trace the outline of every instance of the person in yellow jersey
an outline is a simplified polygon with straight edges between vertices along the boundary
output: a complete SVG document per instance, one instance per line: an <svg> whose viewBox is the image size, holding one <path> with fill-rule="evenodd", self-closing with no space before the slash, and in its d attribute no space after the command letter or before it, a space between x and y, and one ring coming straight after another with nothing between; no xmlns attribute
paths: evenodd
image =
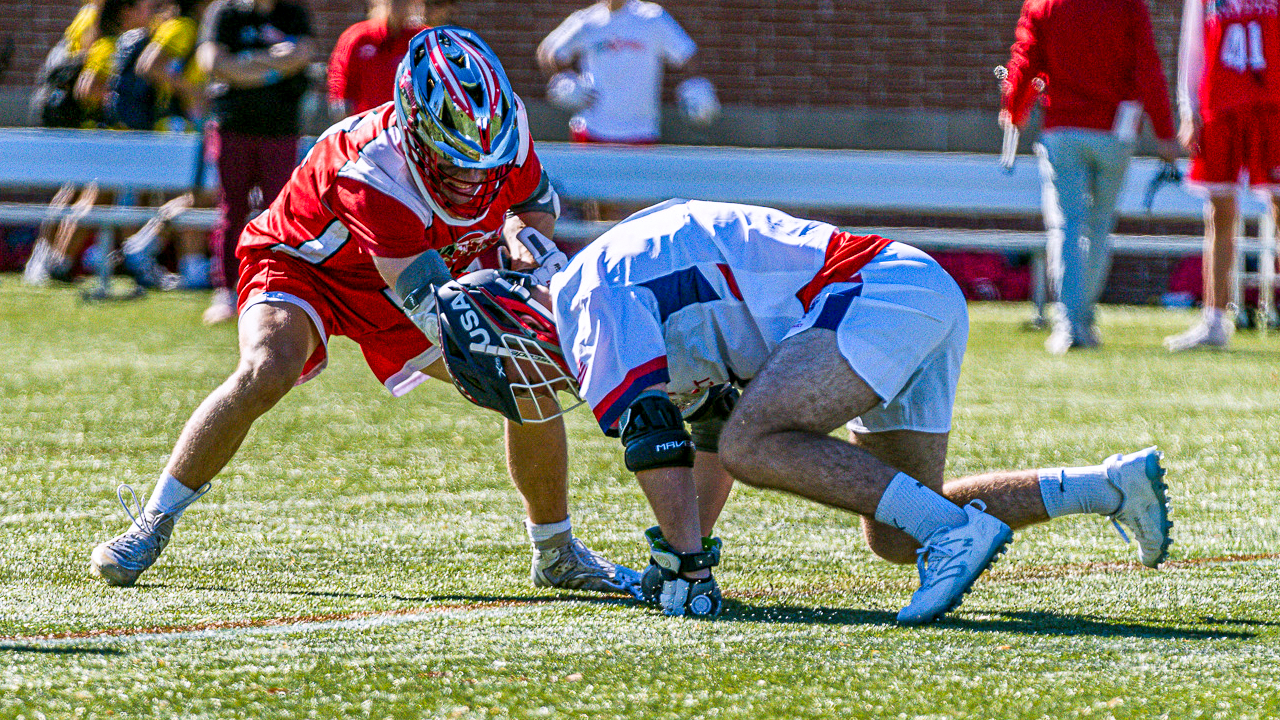
<svg viewBox="0 0 1280 720"><path fill-rule="evenodd" d="M84 106L90 119L86 124L96 124L101 118L103 102L111 79L115 71L116 42L119 36L126 31L145 27L154 12L155 0L103 0L92 32L95 38L87 47L84 66L76 82L74 90L76 99Z"/></svg>
<svg viewBox="0 0 1280 720"><path fill-rule="evenodd" d="M161 102L169 104L160 129L182 129L188 126L199 126L207 110L207 97L205 93L207 77L194 60L195 49L198 41L200 19L210 0L176 0L171 7L171 13L156 26L148 44L137 61L137 73L151 82L162 91Z"/></svg>

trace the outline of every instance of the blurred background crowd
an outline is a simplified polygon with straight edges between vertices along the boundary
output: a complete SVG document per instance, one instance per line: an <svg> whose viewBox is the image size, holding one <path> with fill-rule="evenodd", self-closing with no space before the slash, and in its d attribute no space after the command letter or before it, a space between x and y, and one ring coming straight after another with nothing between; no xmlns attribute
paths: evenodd
<svg viewBox="0 0 1280 720"><path fill-rule="evenodd" d="M495 48L526 107L536 140L929 151L999 152L1000 89L991 68L1007 61L1023 3L995 0L869 2L725 0L657 5L629 0L540 0L518 3L489 0L114 0L3 0L0 4L0 124L204 132L207 156L223 183L220 194L146 197L144 203L172 208L219 206L224 220L214 231L176 230L158 222L117 233L126 269L146 288L215 288L206 322L222 322L235 316L227 281L234 241L247 218L270 201L289 173L297 138L317 134L337 119L390 99L392 70L415 31L446 22L474 28ZM31 282L69 280L94 269L94 231L63 223L57 228L5 228L0 271L26 266ZM1144 302L1175 296L1195 303L1201 291L1198 258L1144 257L1115 259L1103 301ZM973 299L1026 299L1030 282L1025 256L1009 253L942 253L940 258ZM617 69L594 57L602 40L583 33L591 12L604 12L614 22L642 23L652 43L644 62ZM1166 75L1175 77L1181 2L1149 2L1156 49ZM946 218L947 226L1038 230L1038 220L994 216L977 207L969 218ZM1123 217L1118 232L1197 235L1199 223ZM929 226L928 216L892 217L865 214L824 218L841 224ZM94 187L64 188L63 204L112 202ZM615 108L622 121L601 116L618 83L636 90ZM1137 154L1155 154L1158 141L1144 128ZM262 26L282 31L282 37L256 37ZM1029 149L1038 115L1022 140ZM600 207L573 210L600 217Z"/></svg>

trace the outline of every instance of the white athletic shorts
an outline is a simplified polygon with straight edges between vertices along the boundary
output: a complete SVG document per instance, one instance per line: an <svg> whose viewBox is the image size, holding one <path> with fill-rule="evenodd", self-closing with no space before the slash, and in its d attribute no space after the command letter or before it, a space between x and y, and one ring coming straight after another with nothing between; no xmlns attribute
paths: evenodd
<svg viewBox="0 0 1280 720"><path fill-rule="evenodd" d="M803 318L788 332L788 337L815 326L835 330L840 351L851 367L883 400L882 404L848 423L848 429L859 434L898 430L938 433L949 432L957 384L968 337L967 307L962 292L950 275L923 251L895 241L882 250L848 282L834 283L822 289Z"/></svg>

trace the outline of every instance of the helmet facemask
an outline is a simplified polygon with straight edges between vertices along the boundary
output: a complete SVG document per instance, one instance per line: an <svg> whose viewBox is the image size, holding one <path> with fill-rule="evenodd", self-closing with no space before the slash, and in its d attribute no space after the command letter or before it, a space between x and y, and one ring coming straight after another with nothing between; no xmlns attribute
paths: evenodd
<svg viewBox="0 0 1280 720"><path fill-rule="evenodd" d="M529 277L515 272L485 270L465 276L441 289L439 299L442 350L447 367L457 389L473 403L495 410L517 423L540 423L556 418L581 404L577 382L567 366L550 311L532 299L525 285ZM571 394L574 402L567 407L560 403L560 392Z"/></svg>

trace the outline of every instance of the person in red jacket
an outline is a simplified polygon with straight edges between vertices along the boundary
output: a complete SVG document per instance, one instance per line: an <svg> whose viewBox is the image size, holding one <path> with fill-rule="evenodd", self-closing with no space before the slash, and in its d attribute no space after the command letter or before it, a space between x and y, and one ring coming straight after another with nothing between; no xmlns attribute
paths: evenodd
<svg viewBox="0 0 1280 720"><path fill-rule="evenodd" d="M1149 12L1143 0L1025 0L1008 66L999 121L1002 127L1024 125L1036 96L1034 80L1044 80L1043 131L1036 149L1041 168L1050 280L1056 301L1054 327L1045 347L1051 353L1064 354L1070 349L1098 345L1094 306L1104 288L1110 265L1110 233L1114 225L1115 205L1134 149L1143 110L1149 116L1160 156L1170 162L1177 156L1167 83L1155 48Z"/></svg>
<svg viewBox="0 0 1280 720"><path fill-rule="evenodd" d="M370 19L355 23L341 33L330 57L328 69L328 98L331 116L340 118L376 107L392 99L396 68L408 49L410 40L424 27L421 15L422 0L375 0Z"/></svg>
<svg viewBox="0 0 1280 720"><path fill-rule="evenodd" d="M1203 259L1204 305L1202 317L1189 331L1165 339L1165 347L1174 353L1198 347L1221 347L1228 344L1232 326L1225 314L1230 292L1229 280L1234 261L1234 230L1238 214L1237 195L1241 171L1247 170L1251 187L1271 201L1273 217L1280 208L1280 74L1274 69L1280 66L1280 0L1185 1L1182 23L1178 84L1178 98L1181 121L1179 137L1192 156L1187 185L1207 197L1205 205L1205 239Z"/></svg>

